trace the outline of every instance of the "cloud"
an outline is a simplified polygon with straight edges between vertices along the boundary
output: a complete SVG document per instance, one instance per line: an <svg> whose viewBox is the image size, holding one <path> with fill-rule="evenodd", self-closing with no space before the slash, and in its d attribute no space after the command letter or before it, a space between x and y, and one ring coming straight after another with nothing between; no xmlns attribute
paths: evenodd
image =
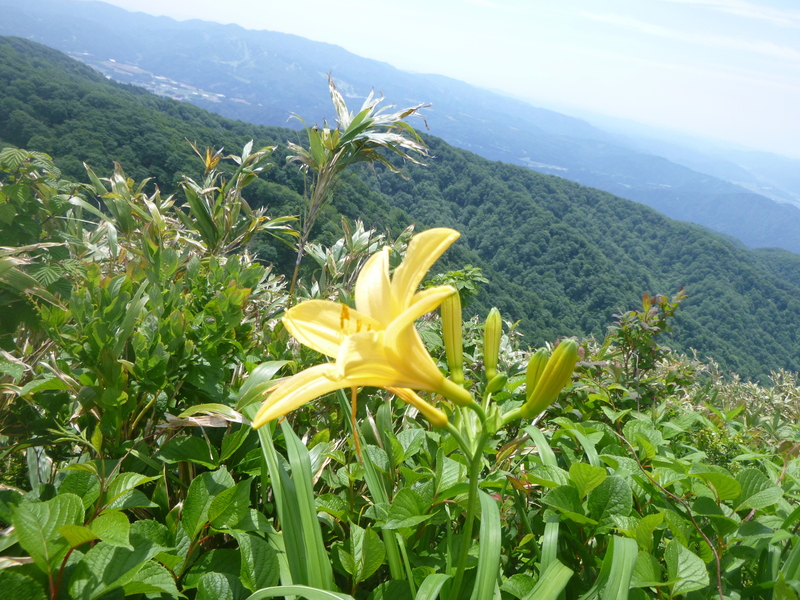
<svg viewBox="0 0 800 600"><path fill-rule="evenodd" d="M767 21L779 26L800 28L800 10L782 9L758 5L742 0L663 0L661 1L683 4L688 4L707 7L722 12L751 19Z"/></svg>
<svg viewBox="0 0 800 600"><path fill-rule="evenodd" d="M800 50L789 46L777 44L773 42L760 40L749 40L711 34L699 34L680 31L649 23L631 17L612 14L604 15L582 12L582 17L653 36L674 40L686 43L698 44L712 47L749 52L800 64ZM668 0L672 1L689 1L687 0Z"/></svg>

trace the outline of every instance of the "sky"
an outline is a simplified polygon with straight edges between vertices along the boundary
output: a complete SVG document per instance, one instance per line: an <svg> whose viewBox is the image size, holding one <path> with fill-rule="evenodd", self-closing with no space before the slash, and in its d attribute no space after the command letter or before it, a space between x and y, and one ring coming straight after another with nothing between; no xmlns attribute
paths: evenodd
<svg viewBox="0 0 800 600"><path fill-rule="evenodd" d="M104 0L122 8L180 19L195 18L299 35L312 40L336 44L360 56L380 60L406 71L441 74L564 112L592 112L668 130L800 158L800 4L799 0L402 0L228 0Z"/></svg>

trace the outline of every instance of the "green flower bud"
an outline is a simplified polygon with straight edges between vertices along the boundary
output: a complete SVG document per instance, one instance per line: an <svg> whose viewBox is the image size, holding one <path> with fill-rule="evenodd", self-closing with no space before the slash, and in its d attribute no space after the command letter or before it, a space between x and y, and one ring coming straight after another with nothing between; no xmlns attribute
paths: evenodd
<svg viewBox="0 0 800 600"><path fill-rule="evenodd" d="M570 381L579 356L578 350L579 346L574 340L568 339L561 342L552 354L539 377L532 394L530 394L526 403L521 409L522 417L531 418L539 414L555 401L561 391Z"/></svg>
<svg viewBox="0 0 800 600"><path fill-rule="evenodd" d="M487 384L486 393L493 393L503 389L508 380L508 376L504 373L500 373L493 377Z"/></svg>
<svg viewBox="0 0 800 600"><path fill-rule="evenodd" d="M446 356L450 371L450 379L460 385L464 383L463 368L462 318L462 311L460 299L460 294L456 292L447 298L441 305L442 326Z"/></svg>
<svg viewBox="0 0 800 600"><path fill-rule="evenodd" d="M490 311L487 317L484 328L484 363L486 380L490 381L497 375L497 366L503 325L501 316L499 310L493 307Z"/></svg>
<svg viewBox="0 0 800 600"><path fill-rule="evenodd" d="M549 353L545 348L541 348L531 356L526 371L526 396L529 401L541 376L547 363L549 357Z"/></svg>

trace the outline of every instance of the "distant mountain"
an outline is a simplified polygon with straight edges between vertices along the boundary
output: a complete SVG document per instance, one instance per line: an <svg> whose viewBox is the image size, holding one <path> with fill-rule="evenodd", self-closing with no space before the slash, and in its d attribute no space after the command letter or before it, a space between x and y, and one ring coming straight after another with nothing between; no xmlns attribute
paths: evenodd
<svg viewBox="0 0 800 600"><path fill-rule="evenodd" d="M777 166L771 179L743 169L738 162L681 160L681 164L635 149L632 145L583 121L439 76L410 74L376 61L358 57L336 46L310 41L297 36L193 20L182 22L125 11L104 3L67 0L0 0L0 34L23 36L61 50L120 81L140 84L161 94L185 100L228 117L266 125L299 126L288 118L294 114L320 121L330 112L325 89L325 76L330 71L350 98L365 97L373 87L400 105L432 102L428 120L432 133L454 145L491 159L526 166L539 172L553 174L649 205L670 217L697 223L740 239L749 247L780 247L800 254L800 208L778 204L753 190L766 192L771 180L787 179L787 168Z"/></svg>
<svg viewBox="0 0 800 600"><path fill-rule="evenodd" d="M492 162L427 135L434 158L424 167L406 165L405 179L380 168L359 170L346 180L314 229L315 238L330 244L337 236L341 216L364 219L367 224L396 233L413 221L420 227L451 226L462 232L462 238L446 256L449 269L470 263L484 269L491 282L469 308L483 315L491 305L499 306L505 318L516 322L533 345L565 335L603 335L615 312L635 308L642 292L671 294L684 285L689 295L678 315L673 345L683 349L693 348L744 376L766 379L773 368L800 370L800 256L781 250L748 250L698 226L672 221L645 206L561 179L512 165ZM109 174L113 161L120 161L127 175L139 180L151 175L165 193L181 193L176 183L183 172L196 176L199 163L186 141L234 150L254 138L256 146L277 145L273 169L247 189L247 200L254 206L268 206L271 215L298 214L304 182L295 164L286 164L285 140L299 139L296 131L229 120L186 103L154 96L139 87L117 84L55 50L18 38L0 38L0 142L49 152L67 175L85 181L82 162L87 161L101 176ZM292 260L281 245L262 240L253 249L286 273Z"/></svg>

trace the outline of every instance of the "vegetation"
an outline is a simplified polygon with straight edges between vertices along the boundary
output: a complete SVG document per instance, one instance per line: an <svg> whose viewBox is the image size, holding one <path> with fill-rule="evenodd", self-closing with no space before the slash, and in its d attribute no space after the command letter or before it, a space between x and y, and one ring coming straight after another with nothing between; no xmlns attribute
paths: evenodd
<svg viewBox="0 0 800 600"><path fill-rule="evenodd" d="M726 375L718 364L664 345L673 327L676 342L706 344L749 376L796 360L796 259L784 253L749 253L698 228L676 224L613 197L502 164L491 164L429 139L430 166L375 165L369 174L341 179L335 198L307 226L306 267L291 298L288 281L300 232L293 227L306 193L303 176L285 162L287 155L314 156L298 144L238 142L251 128L114 85L85 72L67 78L47 64L53 53L19 40L0 44L0 78L11 100L0 108L0 136L10 144L0 154L0 445L0 587L9 597L39 600L336 598L367 600L521 600L797 598L800 591L800 396L794 370L773 369L758 383ZM158 163L192 157L185 174L160 172L158 186L115 165L107 178L88 167L64 177L81 159L13 148L32 141L36 147L94 138L99 166L123 149L128 117L140 119L144 133L166 135ZM315 156L317 174L335 166L336 151ZM612 309L610 302L635 298L636 310ZM445 268L422 282L440 255ZM370 226L383 218L396 222L381 232ZM672 297L640 291L663 288L678 290ZM132 167L147 173L137 150ZM218 136L236 153L213 147ZM441 227L407 226L406 219ZM477 315L463 320L461 304ZM53 117L58 98L66 112Z"/></svg>
<svg viewBox="0 0 800 600"><path fill-rule="evenodd" d="M0 152L4 240L16 230L18 246L5 248L0 265L4 321L21 302L31 308L8 335L1 365L4 483L0 491L0 585L13 598L308 598L421 599L514 598L796 598L800 587L800 463L796 375L778 371L770 387L720 378L718 368L676 354L659 343L685 298L643 295L641 309L619 314L603 342L564 340L555 348L525 349L519 332L494 309L483 324L476 318L462 323L457 304L415 326L413 319L456 292L449 280L468 292L481 285L481 274L471 267L437 277L434 286L415 291L427 268L459 235L443 228L391 241L358 225L331 248L316 244L308 253L324 265L307 293L315 296L287 311L286 281L235 249L242 233L261 229L280 245L290 223L244 209L241 191L261 173L272 150L245 147L239 155L203 152L203 186L184 185L184 207L127 177L119 168L106 180L88 172L88 185L66 182L46 155L8 148ZM221 170L224 160L235 165L230 175ZM315 350L337 357L326 363Z"/></svg>
<svg viewBox="0 0 800 600"><path fill-rule="evenodd" d="M768 380L771 369L798 369L798 335L800 320L798 260L795 254L748 251L699 228L671 221L646 208L594 190L516 167L489 162L449 146L434 138L426 138L432 156L424 166L405 165L403 178L393 176L380 165L346 176L331 203L323 208L310 237L330 247L342 234L342 216L398 237L411 221L421 227L448 226L463 232L462 241L445 258L442 270L460 270L466 263L481 269L490 281L466 307L469 314L484 314L495 304L535 345L564 334L601 337L613 314L634 306L642 291L673 293L683 287L688 296L676 318L671 345L681 351L692 349L749 379ZM295 165L284 161L290 152L283 142L301 143L297 132L230 121L187 105L152 96L137 88L115 84L62 55L24 40L4 38L0 46L0 141L49 153L66 177L78 182L84 178L84 161L100 173L110 173L116 160L137 181L151 176L164 195L177 191L184 173L198 181L202 174L187 139L199 147L240 148L253 139L256 147L275 146L274 167L246 189L247 202L252 208L267 207L269 215L301 215L306 183ZM256 238L250 248L280 273L290 273L295 260L289 248ZM304 277L308 282L316 263L307 261Z"/></svg>

